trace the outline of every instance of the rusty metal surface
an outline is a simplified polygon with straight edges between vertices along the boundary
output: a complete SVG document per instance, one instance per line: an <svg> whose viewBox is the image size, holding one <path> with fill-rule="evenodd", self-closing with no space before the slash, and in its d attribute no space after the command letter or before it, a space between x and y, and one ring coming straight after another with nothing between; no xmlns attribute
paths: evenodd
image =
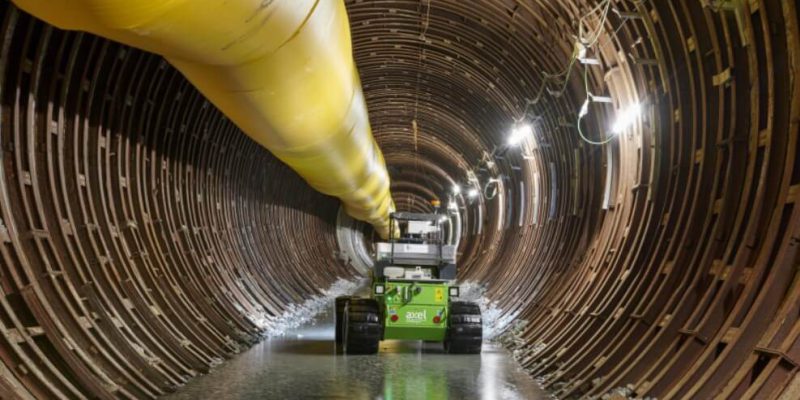
<svg viewBox="0 0 800 400"><path fill-rule="evenodd" d="M347 0L356 57L375 135L389 166L397 209L426 212L431 196L445 199L453 182L466 183L469 169L503 181L498 198L462 199L462 278L488 283L488 294L508 314L529 322L522 334L521 363L561 399L599 396L625 386L632 395L672 399L743 398L797 398L800 357L800 280L798 270L800 161L797 157L800 122L800 12L794 0L746 0L737 12L696 0L616 0L600 37L599 65L588 67L589 87L620 102L638 99L646 109L640 122L605 148L581 142L573 124L584 95L581 74L572 75L560 96L546 90L537 104L525 105L541 91L542 73L560 71L569 59L578 18L597 1L473 1ZM66 34L36 21L3 3L0 71L2 170L0 174L0 325L0 397L153 397L203 371L256 338L260 315L272 315L350 271L336 258L336 202L312 191L291 172L241 134L161 59L86 35ZM537 128L535 149L502 149L511 126L525 111ZM596 107L583 125L593 138L613 121L613 108ZM493 154L494 166L478 163L485 154Z"/></svg>

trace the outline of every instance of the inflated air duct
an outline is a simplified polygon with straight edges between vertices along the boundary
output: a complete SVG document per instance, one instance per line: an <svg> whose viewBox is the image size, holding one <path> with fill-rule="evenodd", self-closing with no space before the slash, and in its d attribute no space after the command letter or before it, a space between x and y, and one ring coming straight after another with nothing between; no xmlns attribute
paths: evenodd
<svg viewBox="0 0 800 400"><path fill-rule="evenodd" d="M91 32L136 47L162 55L185 75L199 90L241 129L301 175L310 185L321 192L341 199L349 215L372 224L382 237L388 235L388 215L394 208L389 189L389 178L383 157L372 135L359 79L352 55L349 25L344 3L339 1L293 0L264 1L242 0L233 1L215 0L92 0L66 1L15 0L21 8L61 28Z"/></svg>

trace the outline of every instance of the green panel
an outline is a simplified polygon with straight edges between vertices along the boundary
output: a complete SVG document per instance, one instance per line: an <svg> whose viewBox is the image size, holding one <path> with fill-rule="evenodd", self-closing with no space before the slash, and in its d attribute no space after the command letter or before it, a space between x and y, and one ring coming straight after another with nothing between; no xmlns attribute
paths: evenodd
<svg viewBox="0 0 800 400"><path fill-rule="evenodd" d="M443 340L446 330L446 307L443 305L435 306L415 305L409 304L407 305L395 304L393 305L387 305L385 316L386 319L385 324L384 339L427 340ZM434 324L433 319L435 316L439 316L440 322ZM392 321L393 314L398 316L397 321Z"/></svg>
<svg viewBox="0 0 800 400"><path fill-rule="evenodd" d="M417 327L405 325L394 325L388 322L384 332L384 340L417 340L440 341L444 341L446 332L445 324L442 324L442 327Z"/></svg>
<svg viewBox="0 0 800 400"><path fill-rule="evenodd" d="M448 285L442 283L396 282L390 281L385 283L386 290L385 295L375 297L384 304L384 314L385 322L384 339L415 340L425 340L440 341L444 340L446 330L448 295ZM397 321L392 321L392 315L397 315ZM435 316L439 316L439 323L434 322Z"/></svg>

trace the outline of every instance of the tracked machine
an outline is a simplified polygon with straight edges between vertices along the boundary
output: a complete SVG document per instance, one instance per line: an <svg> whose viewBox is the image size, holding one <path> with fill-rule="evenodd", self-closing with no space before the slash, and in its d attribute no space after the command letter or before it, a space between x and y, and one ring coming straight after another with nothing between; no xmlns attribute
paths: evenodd
<svg viewBox="0 0 800 400"><path fill-rule="evenodd" d="M446 216L437 213L429 214L398 212L390 216L390 240L376 244L376 256L372 276L371 293L369 297L340 297L336 299L336 344L347 354L377 354L380 340L416 340L442 342L446 352L453 354L477 354L481 352L482 338L482 318L479 306L471 302L459 301L459 287L453 285L456 275L456 246L445 242L443 223L447 221Z"/></svg>

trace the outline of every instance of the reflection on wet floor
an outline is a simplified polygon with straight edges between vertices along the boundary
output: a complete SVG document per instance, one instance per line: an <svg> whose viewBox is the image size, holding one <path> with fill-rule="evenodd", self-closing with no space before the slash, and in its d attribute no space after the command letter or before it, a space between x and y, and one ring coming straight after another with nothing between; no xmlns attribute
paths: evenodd
<svg viewBox="0 0 800 400"><path fill-rule="evenodd" d="M197 378L165 399L434 399L546 399L545 395L532 379L522 371L505 350L490 344L485 344L482 355L449 355L443 353L441 343L382 341L380 354L371 356L349 356L336 354L333 342L333 321L329 315L323 315L316 325L296 329L284 338L267 340L222 365L208 375Z"/></svg>

